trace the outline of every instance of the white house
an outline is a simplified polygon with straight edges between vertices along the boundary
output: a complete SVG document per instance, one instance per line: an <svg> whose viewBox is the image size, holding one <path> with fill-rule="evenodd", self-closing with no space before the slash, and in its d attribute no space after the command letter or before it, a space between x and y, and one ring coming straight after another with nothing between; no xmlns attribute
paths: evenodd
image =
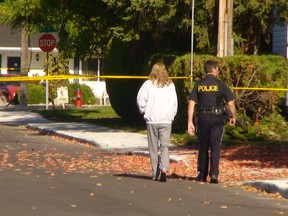
<svg viewBox="0 0 288 216"><path fill-rule="evenodd" d="M0 74L20 74L21 58L21 29L12 29L9 27L5 27L0 25ZM44 61L46 57L46 53L42 51L39 47L39 38L45 33L39 33L35 34L29 35L29 63L28 76L35 76L33 75L43 76L45 75L44 68ZM88 71L100 75L100 69L99 65L88 64L88 62L83 62L78 59L69 59L69 74L84 74ZM71 82L78 82L81 84L85 84L91 87L93 92L98 99L99 97L101 104L106 105L106 99L108 99L108 95L106 91L106 86L105 82L98 79L94 81L88 81L80 79L78 80L68 80ZM55 37L57 42L60 41L56 33L49 33ZM57 56L57 50L56 48L51 52L53 56Z"/></svg>
<svg viewBox="0 0 288 216"><path fill-rule="evenodd" d="M272 44L273 48L273 53L285 56L288 60L288 24L287 24L279 26L279 25L274 26L273 31L273 40Z"/></svg>
<svg viewBox="0 0 288 216"><path fill-rule="evenodd" d="M273 45L272 43L273 49L273 53L285 56L287 59L288 61L288 23L280 26L278 25L274 26L273 31ZM288 91L286 94L286 107L288 107ZM288 87L288 79L287 81L287 89ZM288 72L287 70L286 77L287 77Z"/></svg>

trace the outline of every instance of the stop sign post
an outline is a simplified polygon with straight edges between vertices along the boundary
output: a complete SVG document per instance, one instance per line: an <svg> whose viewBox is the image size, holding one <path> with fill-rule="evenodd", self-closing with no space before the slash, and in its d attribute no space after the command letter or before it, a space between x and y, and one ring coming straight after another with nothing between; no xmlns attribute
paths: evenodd
<svg viewBox="0 0 288 216"><path fill-rule="evenodd" d="M56 46L56 41L55 37L51 34L43 34L39 39L39 45L40 49L44 52L51 52Z"/></svg>
<svg viewBox="0 0 288 216"><path fill-rule="evenodd" d="M43 34L39 39L39 47L42 51L47 53L47 63L49 58L48 52L54 51L53 50L56 46L56 41L55 37L51 34L46 33L48 34ZM48 80L46 80L46 109L48 109L49 95L49 89ZM48 68L49 64L47 64L47 68L46 69L48 74Z"/></svg>

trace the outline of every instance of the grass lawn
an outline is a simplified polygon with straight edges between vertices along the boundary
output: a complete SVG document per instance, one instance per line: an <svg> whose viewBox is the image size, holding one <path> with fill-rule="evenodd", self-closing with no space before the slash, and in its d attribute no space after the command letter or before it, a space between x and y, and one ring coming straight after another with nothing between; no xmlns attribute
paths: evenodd
<svg viewBox="0 0 288 216"><path fill-rule="evenodd" d="M116 129L123 130L131 132L143 132L145 129L145 125L137 124L136 122L132 124L133 123L128 123L122 120L110 106L96 106L92 108L84 108L68 109L62 110L64 109L44 110L38 110L34 111L41 115L45 118L55 121L74 122L82 122L99 125Z"/></svg>
<svg viewBox="0 0 288 216"><path fill-rule="evenodd" d="M81 122L103 126L115 129L123 130L125 131L146 134L146 126L141 122L128 123L121 119L116 113L110 106L97 106L89 108L65 109L66 110L61 109L45 110L34 110L38 113L45 118L55 121L69 122ZM179 134L171 133L171 142L178 145L184 145L188 142L195 140L195 136L193 139L186 134Z"/></svg>

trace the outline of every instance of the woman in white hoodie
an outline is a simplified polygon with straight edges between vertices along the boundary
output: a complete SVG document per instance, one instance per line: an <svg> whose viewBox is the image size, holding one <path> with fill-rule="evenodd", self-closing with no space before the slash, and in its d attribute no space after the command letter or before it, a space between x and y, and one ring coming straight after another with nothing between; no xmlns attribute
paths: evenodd
<svg viewBox="0 0 288 216"><path fill-rule="evenodd" d="M152 169L152 176L153 180L159 180L165 183L166 179L166 175L170 168L169 153L168 147L170 143L170 139L172 123L177 112L178 104L175 86L172 81L168 76L168 72L164 64L159 62L154 64L150 73L149 79L144 82L139 91L137 97L137 103L140 113L144 115L144 118L147 125L147 132L148 146ZM158 150L160 146L160 153L158 157Z"/></svg>

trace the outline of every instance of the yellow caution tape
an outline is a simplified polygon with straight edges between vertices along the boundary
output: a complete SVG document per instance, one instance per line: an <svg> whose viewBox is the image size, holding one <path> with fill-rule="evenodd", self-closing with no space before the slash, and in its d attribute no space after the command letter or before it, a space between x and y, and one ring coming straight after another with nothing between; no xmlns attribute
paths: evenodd
<svg viewBox="0 0 288 216"><path fill-rule="evenodd" d="M19 70L20 72L21 68L0 68L2 70L11 70L9 71L14 70ZM23 68L22 70L24 70Z"/></svg>
<svg viewBox="0 0 288 216"><path fill-rule="evenodd" d="M14 81L32 81L51 80L55 80L74 79L95 79L99 78L106 79L147 79L150 77L146 76L122 76L102 75L99 76L95 75L55 75L51 76L47 75L49 76L31 76L33 77L25 76L14 76L0 77L0 82L7 81L5 82ZM288 91L288 88L260 88L250 87L252 88L246 87L231 87L231 89L236 90L252 90L273 91ZM169 77L172 79L191 79L191 77L183 76L179 76L181 77Z"/></svg>
<svg viewBox="0 0 288 216"><path fill-rule="evenodd" d="M231 87L231 89L236 90L257 90L272 91L288 91L288 88L264 88L248 87Z"/></svg>
<svg viewBox="0 0 288 216"><path fill-rule="evenodd" d="M51 76L47 75L49 76L31 76L33 77L25 76L14 76L0 77L0 82L3 81L8 81L6 82L13 81L28 81L47 80L53 80L72 79L95 79L99 78L106 79L147 79L150 77L146 76L121 76L103 75L99 76L95 75L55 75ZM169 77L172 79L187 79L190 77Z"/></svg>

